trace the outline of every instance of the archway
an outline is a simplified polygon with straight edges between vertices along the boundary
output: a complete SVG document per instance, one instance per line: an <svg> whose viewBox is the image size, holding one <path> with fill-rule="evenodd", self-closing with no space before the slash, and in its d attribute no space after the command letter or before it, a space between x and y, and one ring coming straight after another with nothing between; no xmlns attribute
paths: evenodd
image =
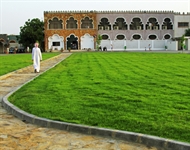
<svg viewBox="0 0 190 150"><path fill-rule="evenodd" d="M170 18L165 18L163 24L162 25L162 29L165 30L172 30L173 28L173 24Z"/></svg>
<svg viewBox="0 0 190 150"><path fill-rule="evenodd" d="M73 50L77 50L78 48L78 37L77 37L74 35L69 35L71 36L67 37L67 49L69 49L69 48Z"/></svg>
<svg viewBox="0 0 190 150"><path fill-rule="evenodd" d="M58 35L59 34L54 34L54 35L49 37L48 40L48 48L54 50L59 50L64 49L64 41L63 43L64 39L63 37Z"/></svg>
<svg viewBox="0 0 190 150"><path fill-rule="evenodd" d="M60 19L60 20L56 17L55 17L51 20L49 20L49 29L62 29L63 27L62 23L64 22Z"/></svg>
<svg viewBox="0 0 190 150"><path fill-rule="evenodd" d="M149 18L147 24L144 26L146 26L146 30L159 30L160 26L157 20L157 18L151 17L153 18Z"/></svg>
<svg viewBox="0 0 190 150"><path fill-rule="evenodd" d="M99 21L98 30L111 30L111 25L108 19L106 18L102 18L100 22Z"/></svg>
<svg viewBox="0 0 190 150"><path fill-rule="evenodd" d="M137 17L136 17L134 18L133 18L131 23L130 26L130 30L143 30L143 24L141 18Z"/></svg>
<svg viewBox="0 0 190 150"><path fill-rule="evenodd" d="M116 30L127 30L128 26L126 23L125 19L123 18L117 18L113 26L113 29Z"/></svg>
<svg viewBox="0 0 190 150"><path fill-rule="evenodd" d="M70 17L69 20L66 21L66 28L69 29L77 29L78 27L77 20L76 20L72 17Z"/></svg>
<svg viewBox="0 0 190 150"><path fill-rule="evenodd" d="M81 49L90 49L88 48L93 49L94 49L94 37L89 35L87 32L85 35L81 37Z"/></svg>
<svg viewBox="0 0 190 150"><path fill-rule="evenodd" d="M81 20L81 28L83 29L87 28L91 28L92 30L93 26L93 20L88 17L85 17L85 18Z"/></svg>

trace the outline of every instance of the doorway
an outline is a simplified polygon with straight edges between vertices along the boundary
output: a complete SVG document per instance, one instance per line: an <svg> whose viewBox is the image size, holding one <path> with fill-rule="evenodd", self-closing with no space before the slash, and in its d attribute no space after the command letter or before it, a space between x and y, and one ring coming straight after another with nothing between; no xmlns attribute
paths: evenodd
<svg viewBox="0 0 190 150"><path fill-rule="evenodd" d="M67 37L67 49L69 49L69 48L73 50L77 50L78 48L78 37L77 37L73 35L69 35L71 36Z"/></svg>

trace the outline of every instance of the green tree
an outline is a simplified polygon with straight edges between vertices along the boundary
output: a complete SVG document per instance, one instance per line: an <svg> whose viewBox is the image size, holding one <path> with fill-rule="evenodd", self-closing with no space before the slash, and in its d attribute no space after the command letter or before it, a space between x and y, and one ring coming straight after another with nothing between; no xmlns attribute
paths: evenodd
<svg viewBox="0 0 190 150"><path fill-rule="evenodd" d="M185 32L185 36L190 36L190 28L188 29L186 29Z"/></svg>
<svg viewBox="0 0 190 150"><path fill-rule="evenodd" d="M25 25L20 27L20 30L19 43L21 43L25 48L29 46L31 48L33 47L35 42L38 41L39 41L40 45L41 45L44 39L44 22L37 18L35 18L31 20L29 18L28 21L25 22Z"/></svg>
<svg viewBox="0 0 190 150"><path fill-rule="evenodd" d="M102 36L98 34L97 38L96 39L97 47L96 47L98 51L102 40Z"/></svg>
<svg viewBox="0 0 190 150"><path fill-rule="evenodd" d="M181 44L182 50L184 50L186 46L185 43L185 35L182 36L180 42L181 40Z"/></svg>

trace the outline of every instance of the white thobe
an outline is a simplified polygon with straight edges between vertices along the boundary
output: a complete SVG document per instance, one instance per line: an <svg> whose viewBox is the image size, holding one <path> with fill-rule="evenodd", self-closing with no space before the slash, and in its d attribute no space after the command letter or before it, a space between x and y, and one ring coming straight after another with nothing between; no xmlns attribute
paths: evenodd
<svg viewBox="0 0 190 150"><path fill-rule="evenodd" d="M40 70L40 60L42 60L42 56L40 48L36 47L35 46L32 50L32 57L34 69L36 69L37 72L41 71Z"/></svg>

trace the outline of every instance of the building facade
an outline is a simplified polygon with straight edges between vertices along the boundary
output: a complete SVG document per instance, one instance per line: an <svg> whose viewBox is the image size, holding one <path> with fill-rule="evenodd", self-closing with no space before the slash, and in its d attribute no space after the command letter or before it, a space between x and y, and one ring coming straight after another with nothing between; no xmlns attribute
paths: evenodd
<svg viewBox="0 0 190 150"><path fill-rule="evenodd" d="M183 35L186 29L190 28L190 13L188 14L181 14L177 13L179 14L175 14L174 19L175 20L174 25L174 35L175 39L179 41L181 36ZM190 50L190 37L187 37L185 42L186 48L186 50ZM182 43L178 42L178 49L181 49L181 44Z"/></svg>
<svg viewBox="0 0 190 150"><path fill-rule="evenodd" d="M97 31L96 26L97 28L96 17L96 13L92 12L77 13L71 12L44 12L45 35L45 49L49 49L58 50L71 48L72 49L82 49L86 47L94 49L94 36L97 35Z"/></svg>
<svg viewBox="0 0 190 150"><path fill-rule="evenodd" d="M8 35L9 43L9 47L11 48L13 48L18 47L16 48L20 47L20 45L18 39L18 35Z"/></svg>
<svg viewBox="0 0 190 150"><path fill-rule="evenodd" d="M109 51L112 46L114 50L145 50L150 44L152 50L164 50L166 46L174 50L180 49L180 46L175 38L180 37L184 34L185 29L190 28L190 13L185 14L181 14L170 11L44 11L45 35L45 49L59 50L64 49L95 49L96 45L96 38L98 34L102 35L101 47L106 47Z"/></svg>
<svg viewBox="0 0 190 150"><path fill-rule="evenodd" d="M5 53L5 51L9 45L9 40L7 34L0 34L0 53Z"/></svg>

